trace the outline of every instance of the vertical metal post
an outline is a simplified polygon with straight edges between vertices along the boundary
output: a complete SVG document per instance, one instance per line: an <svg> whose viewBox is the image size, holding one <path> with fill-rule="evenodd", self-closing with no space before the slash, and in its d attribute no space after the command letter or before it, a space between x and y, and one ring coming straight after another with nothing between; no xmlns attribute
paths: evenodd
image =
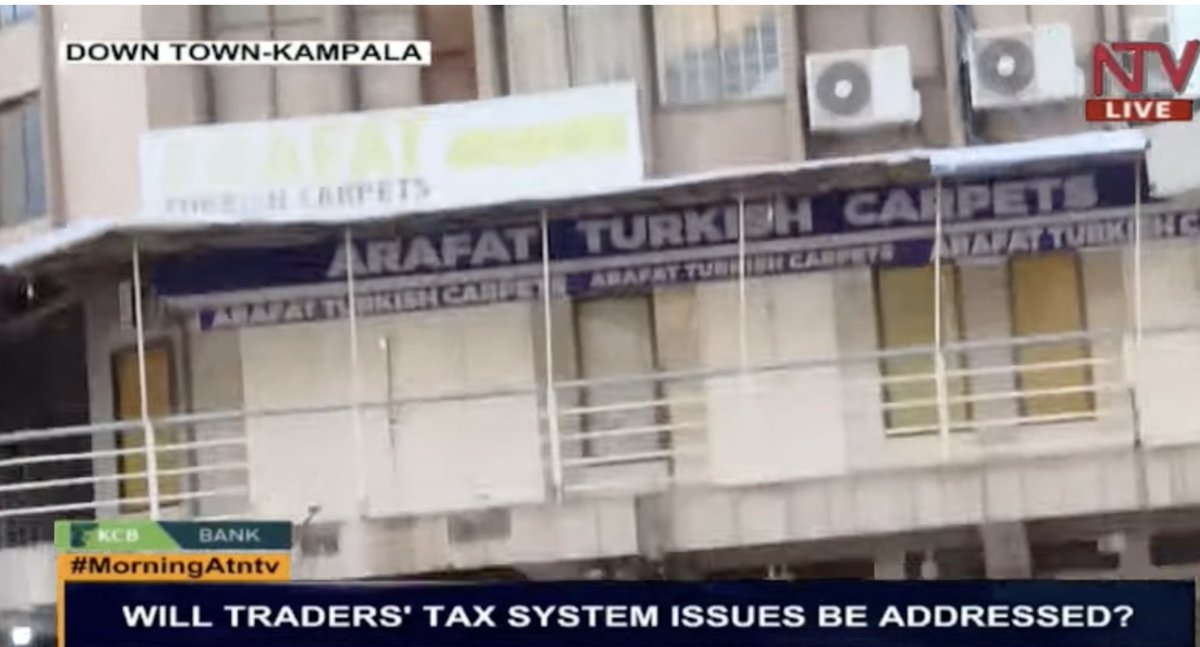
<svg viewBox="0 0 1200 647"><path fill-rule="evenodd" d="M542 210L541 215L542 306L543 311L545 378L545 395L548 435L550 454L552 490L557 501L561 501L563 497L563 468L560 420L554 376L553 334L551 301L552 297L548 214L546 210Z"/></svg>
<svg viewBox="0 0 1200 647"><path fill-rule="evenodd" d="M951 451L948 399L949 395L946 380L946 369L943 345L944 340L942 307L943 299L942 265L943 247L943 215L942 182L940 176L935 183L935 239L933 247L934 283L934 364L938 425L943 460L949 460Z"/></svg>
<svg viewBox="0 0 1200 647"><path fill-rule="evenodd" d="M1134 295L1134 348L1140 350L1143 334L1143 306L1142 273L1143 237L1142 226L1142 164L1140 160L1136 167L1135 182L1134 227L1133 281Z"/></svg>
<svg viewBox="0 0 1200 647"><path fill-rule="evenodd" d="M746 251L745 222L745 203L744 194L738 194L738 311L739 355L740 369L743 377L747 374L749 363L748 332L747 256Z"/></svg>
<svg viewBox="0 0 1200 647"><path fill-rule="evenodd" d="M355 470L356 490L356 500L360 513L365 516L367 509L366 467L364 447L364 434L361 405L361 365L358 330L355 267L356 251L353 244L353 234L348 226L344 231L344 238L346 266L350 356L352 428L357 462L359 468Z"/></svg>
<svg viewBox="0 0 1200 647"><path fill-rule="evenodd" d="M1133 441L1135 448L1142 448L1142 434L1139 402L1140 362L1144 323L1142 278L1143 268L1142 178L1143 164L1139 159L1135 174L1135 192L1133 238L1134 247L1133 252L1133 334L1132 347L1126 351L1126 370L1129 377L1129 391L1133 417ZM1144 466L1141 461L1145 459L1139 455L1139 467L1143 472L1140 482L1140 494L1144 506L1148 496L1146 492L1148 485L1145 481Z"/></svg>
<svg viewBox="0 0 1200 647"><path fill-rule="evenodd" d="M147 487L147 494L149 501L149 514L152 521L160 518L160 496L158 476L156 436L149 410L145 344L145 329L142 293L143 289L140 262L140 242L135 238L132 243L132 263L134 310L138 364L140 416L144 437L143 447L145 455Z"/></svg>

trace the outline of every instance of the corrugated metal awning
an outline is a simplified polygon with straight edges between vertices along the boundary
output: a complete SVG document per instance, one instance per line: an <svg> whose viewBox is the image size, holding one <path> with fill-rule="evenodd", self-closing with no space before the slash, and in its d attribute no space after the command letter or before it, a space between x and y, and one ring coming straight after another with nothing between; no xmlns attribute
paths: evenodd
<svg viewBox="0 0 1200 647"><path fill-rule="evenodd" d="M422 227L437 223L487 220L493 222L545 209L554 214L583 214L646 210L726 199L739 192L750 196L782 191L809 196L831 190L925 182L933 178L1015 172L1027 167L1054 166L1095 158L1142 155L1147 140L1137 129L1088 133L1023 142L952 149L920 149L871 155L728 169L669 178L650 179L628 188L533 200L515 200L456 210L433 210L359 219L297 218L257 220L229 217L205 217L183 220L146 214L137 217L80 220L0 249L0 271L37 273L128 259L131 241L136 238L147 253L166 253L197 248L285 245L326 237L342 227L375 228L386 226Z"/></svg>

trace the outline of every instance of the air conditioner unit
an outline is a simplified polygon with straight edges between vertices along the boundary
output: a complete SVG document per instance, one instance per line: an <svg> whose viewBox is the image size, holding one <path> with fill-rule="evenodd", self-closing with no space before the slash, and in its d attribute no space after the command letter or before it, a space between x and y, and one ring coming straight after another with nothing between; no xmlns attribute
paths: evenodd
<svg viewBox="0 0 1200 647"><path fill-rule="evenodd" d="M1070 27L1065 24L1047 24L1019 28L974 32L970 38L968 52L970 68L971 101L973 108L979 110L1020 107L1065 101L1082 97L1084 93L1084 76L1077 63Z"/></svg>
<svg viewBox="0 0 1200 647"><path fill-rule="evenodd" d="M920 94L914 89L908 48L904 46L810 54L806 58L807 101L810 129L815 132L838 131L859 131L915 123L921 118Z"/></svg>
<svg viewBox="0 0 1200 647"><path fill-rule="evenodd" d="M1140 42L1154 42L1169 43L1170 39L1168 27L1168 20L1164 17L1131 17L1128 27L1128 40ZM1174 97L1174 91L1170 81L1166 76L1158 62L1150 57L1143 60L1146 70L1144 94L1153 96Z"/></svg>

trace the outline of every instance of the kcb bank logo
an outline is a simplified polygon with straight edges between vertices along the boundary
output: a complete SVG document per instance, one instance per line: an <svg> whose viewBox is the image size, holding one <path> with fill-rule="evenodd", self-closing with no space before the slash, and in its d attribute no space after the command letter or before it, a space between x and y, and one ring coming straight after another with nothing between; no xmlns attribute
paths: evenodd
<svg viewBox="0 0 1200 647"><path fill-rule="evenodd" d="M85 548L88 544L89 537L95 533L98 528L98 524L90 522L79 522L70 524L69 541L70 548Z"/></svg>

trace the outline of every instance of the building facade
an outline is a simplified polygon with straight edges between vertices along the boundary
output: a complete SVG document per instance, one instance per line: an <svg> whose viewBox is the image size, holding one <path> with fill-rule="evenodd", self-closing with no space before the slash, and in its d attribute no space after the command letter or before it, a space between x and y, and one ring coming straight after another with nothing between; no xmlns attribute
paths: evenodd
<svg viewBox="0 0 1200 647"><path fill-rule="evenodd" d="M562 7L8 7L0 24L0 83L0 253L33 249L37 261L9 263L0 355L0 571L0 609L25 609L54 602L50 519L153 515L169 518L282 518L298 524L296 569L302 577L834 577L875 578L1195 576L1200 542L1200 439L1193 393L1200 376L1200 222L1194 197L1151 197L1139 132L1106 133L1084 122L1079 97L982 110L968 44L975 33L1067 32L1074 66L1085 71L1092 46L1169 23L1167 7ZM584 189L528 209L518 204L403 222L359 223L352 233L325 221L316 233L257 222L253 250L316 248L327 297L346 299L345 275L405 264L421 239L447 264L449 240L467 241L469 257L488 235L507 236L503 254L527 252L533 284L566 288L400 313L348 311L326 320L240 305L265 288L300 295L278 267L218 231L187 233L188 250L161 227L146 239L146 257L91 246L36 252L58 232L144 217L141 138L159 130L233 123L266 130L273 121L517 97L538 103L569 89L632 83L639 163L646 178L685 178L597 198ZM53 64L63 39L430 39L434 49L430 67L90 67ZM850 131L818 127L814 56L902 47L921 110L905 123ZM614 252L593 265L556 248L558 226L606 237L611 250L659 252L664 262L698 263L695 280L655 280L654 254L635 267ZM902 241L931 239L934 211L954 230L936 264ZM774 271L766 251L815 250L810 272ZM969 221L1036 226L1053 250ZM572 291L571 271L601 272L619 289ZM1008 154L1024 151L986 173L928 169ZM224 283L220 272L243 279L265 262L274 280ZM826 210L863 231L821 231ZM789 248L795 231L843 241Z"/></svg>

